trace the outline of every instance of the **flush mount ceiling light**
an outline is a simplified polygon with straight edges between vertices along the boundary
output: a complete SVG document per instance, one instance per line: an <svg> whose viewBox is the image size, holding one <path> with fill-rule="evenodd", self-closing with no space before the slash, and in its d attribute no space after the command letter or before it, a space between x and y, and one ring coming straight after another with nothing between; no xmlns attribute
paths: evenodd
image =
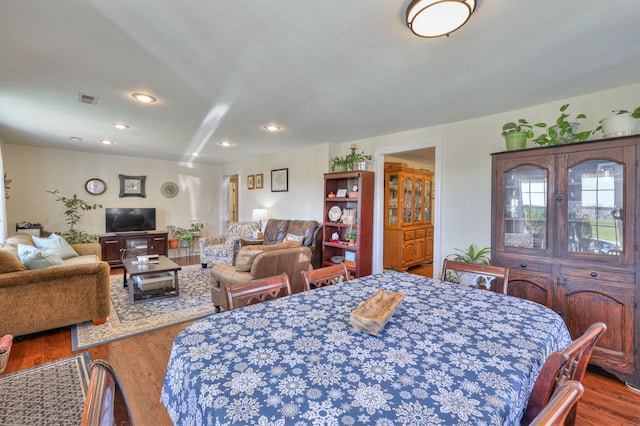
<svg viewBox="0 0 640 426"><path fill-rule="evenodd" d="M110 145L114 144L114 142L110 140L104 139L99 141L101 142L101 143L105 145Z"/></svg>
<svg viewBox="0 0 640 426"><path fill-rule="evenodd" d="M476 0L413 0L410 4L407 10L406 17L407 24L413 33L421 37L432 38L450 34L464 25L475 10Z"/></svg>
<svg viewBox="0 0 640 426"><path fill-rule="evenodd" d="M231 142L227 141L219 141L221 142L217 142L217 144L223 147L231 147L233 144Z"/></svg>
<svg viewBox="0 0 640 426"><path fill-rule="evenodd" d="M148 94L137 92L136 93L132 93L131 96L137 100L143 103L152 103L157 102L157 98Z"/></svg>
<svg viewBox="0 0 640 426"><path fill-rule="evenodd" d="M129 127L128 125L121 123L114 123L113 126L114 127L117 129L122 130L128 129Z"/></svg>
<svg viewBox="0 0 640 426"><path fill-rule="evenodd" d="M276 132L280 130L281 128L280 126L273 124L269 124L264 126L265 129L271 132Z"/></svg>

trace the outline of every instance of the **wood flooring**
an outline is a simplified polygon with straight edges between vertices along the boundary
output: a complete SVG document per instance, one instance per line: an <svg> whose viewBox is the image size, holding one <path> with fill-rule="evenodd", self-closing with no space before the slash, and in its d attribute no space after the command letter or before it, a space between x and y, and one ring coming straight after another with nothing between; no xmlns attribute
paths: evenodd
<svg viewBox="0 0 640 426"><path fill-rule="evenodd" d="M123 386L135 422L138 426L155 425L171 425L172 423L164 407L159 401L167 364L173 342L178 333L192 322L164 328L88 349L93 359L105 359L113 366ZM584 380L585 392L579 403L576 426L623 426L640 425L640 393L633 392L615 378L596 368L590 368ZM21 370L69 356L84 351L72 352L70 331L69 327L15 339L5 374ZM190 258L182 258L175 261L181 265L198 264L198 259ZM117 268L114 273L122 273Z"/></svg>

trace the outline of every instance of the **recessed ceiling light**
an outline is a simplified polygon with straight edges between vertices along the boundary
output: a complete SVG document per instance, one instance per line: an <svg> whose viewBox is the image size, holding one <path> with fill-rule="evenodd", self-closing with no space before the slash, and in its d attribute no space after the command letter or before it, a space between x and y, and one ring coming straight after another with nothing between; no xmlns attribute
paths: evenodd
<svg viewBox="0 0 640 426"><path fill-rule="evenodd" d="M157 102L157 98L148 94L137 92L131 95L132 97L141 102L146 103L152 103Z"/></svg>
<svg viewBox="0 0 640 426"><path fill-rule="evenodd" d="M217 143L219 145L225 147L229 147L233 145L231 142L227 141L221 141Z"/></svg>
<svg viewBox="0 0 640 426"><path fill-rule="evenodd" d="M105 145L110 145L114 144L114 142L110 140L104 139L99 141L101 142L101 143Z"/></svg>
<svg viewBox="0 0 640 426"><path fill-rule="evenodd" d="M114 123L113 126L114 127L120 130L124 130L129 128L129 126L125 124L121 123Z"/></svg>
<svg viewBox="0 0 640 426"><path fill-rule="evenodd" d="M190 156L196 157L200 155L199 153L195 152L194 152L190 154L192 155Z"/></svg>
<svg viewBox="0 0 640 426"><path fill-rule="evenodd" d="M73 142L80 142L82 141L82 137L71 136L70 138L69 136L69 140Z"/></svg>
<svg viewBox="0 0 640 426"><path fill-rule="evenodd" d="M264 126L265 129L271 132L276 132L280 130L282 128L279 126L274 124L270 124Z"/></svg>

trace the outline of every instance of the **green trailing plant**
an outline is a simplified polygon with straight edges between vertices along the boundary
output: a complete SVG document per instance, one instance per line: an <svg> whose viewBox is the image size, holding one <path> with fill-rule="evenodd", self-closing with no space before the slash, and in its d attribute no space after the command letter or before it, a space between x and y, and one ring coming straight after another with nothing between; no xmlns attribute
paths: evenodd
<svg viewBox="0 0 640 426"><path fill-rule="evenodd" d="M630 114L631 117L635 119L639 119L640 117L640 106L636 107L633 111L623 110L613 110L614 115ZM602 130L602 126L601 124L594 130L593 130L592 134L594 134L597 132Z"/></svg>
<svg viewBox="0 0 640 426"><path fill-rule="evenodd" d="M457 253L452 254L446 257L453 260L462 262L489 265L491 260L487 257L487 253L490 253L490 247L485 247L477 251L472 243L468 248L463 250L456 248Z"/></svg>
<svg viewBox="0 0 640 426"><path fill-rule="evenodd" d="M332 171L353 170L358 163L365 161L370 161L373 159L373 155L365 154L363 149L361 153L355 152L355 149L351 148L351 153L344 156L337 156L331 159L332 164L331 169Z"/></svg>
<svg viewBox="0 0 640 426"><path fill-rule="evenodd" d="M535 124L535 126L546 129L545 132L533 139L533 143L544 146L565 143L573 143L587 140L592 133L590 130L576 133L577 128L580 120L587 118L585 114L577 114L574 120L569 120L570 115L566 111L570 104L565 104L560 107L560 115L557 119L554 125L550 126L543 122Z"/></svg>
<svg viewBox="0 0 640 426"><path fill-rule="evenodd" d="M98 238L97 235L78 230L75 228L81 219L84 211L95 210L103 206L99 204L91 204L77 197L77 194L73 194L70 198L59 195L59 190L45 191L57 197L56 200L62 203L65 209L64 213L66 222L70 228L65 232L60 234L68 243L73 244L78 243L97 242Z"/></svg>
<svg viewBox="0 0 640 426"><path fill-rule="evenodd" d="M520 119L516 122L509 122L505 123L502 127L502 136L505 137L509 134L523 132L521 133L525 133L527 138L532 138L534 135L533 130L533 126L524 119Z"/></svg>
<svg viewBox="0 0 640 426"><path fill-rule="evenodd" d="M192 220L191 223L189 230L192 231L197 232L203 229L205 225L204 223L201 223L194 220Z"/></svg>
<svg viewBox="0 0 640 426"><path fill-rule="evenodd" d="M168 234L168 239L179 239L181 234L184 230L184 228L172 225L167 225L165 228Z"/></svg>

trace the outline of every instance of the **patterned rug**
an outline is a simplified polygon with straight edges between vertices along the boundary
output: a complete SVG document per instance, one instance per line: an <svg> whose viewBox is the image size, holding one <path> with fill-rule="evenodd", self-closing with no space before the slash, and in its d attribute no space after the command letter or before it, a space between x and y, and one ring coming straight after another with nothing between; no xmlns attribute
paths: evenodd
<svg viewBox="0 0 640 426"><path fill-rule="evenodd" d="M91 357L88 352L80 354L9 374L0 377L0 425L20 426L25 425L79 425L81 420L90 374Z"/></svg>
<svg viewBox="0 0 640 426"><path fill-rule="evenodd" d="M122 275L111 275L111 312L105 324L95 326L91 321L72 326L71 330L72 340L72 349L76 351L164 327L204 317L214 313L209 287L210 269L202 269L200 265L184 266L178 273L179 287L179 297L160 298L130 305L128 289L122 286Z"/></svg>

